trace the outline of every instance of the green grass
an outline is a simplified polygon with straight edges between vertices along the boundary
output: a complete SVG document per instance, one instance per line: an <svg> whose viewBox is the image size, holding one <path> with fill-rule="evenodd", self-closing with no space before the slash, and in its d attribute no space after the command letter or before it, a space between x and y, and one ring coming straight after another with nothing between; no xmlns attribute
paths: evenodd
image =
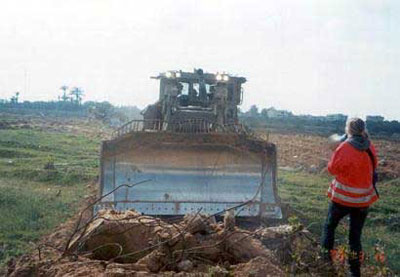
<svg viewBox="0 0 400 277"><path fill-rule="evenodd" d="M80 135L59 132L24 129L2 129L0 135L0 265L7 261L10 257L16 256L26 252L30 249L31 242L35 242L41 236L49 232L58 224L64 221L75 212L80 201L86 193L86 184L90 181L94 180L98 173L98 156L100 140L88 138Z"/></svg>
<svg viewBox="0 0 400 277"><path fill-rule="evenodd" d="M26 181L22 183L20 181L12 180L0 179L0 208L2 212L0 214L0 261L5 261L11 257L25 253L30 246L30 242L34 242L41 236L53 228L59 223L71 216L81 195L84 195L84 186L76 186L74 190L56 187L50 188L39 183Z"/></svg>
<svg viewBox="0 0 400 277"><path fill-rule="evenodd" d="M364 228L362 241L364 250L372 256L374 252L374 247L377 243L383 246L388 260L389 267L396 272L400 272L400 179L379 183L378 185L381 197L371 208ZM327 212L329 200L326 196L327 189L332 178L325 175L316 175L304 173L283 172L279 172L279 192L283 202L288 204L297 211L299 216L311 232L320 237ZM343 244L347 244L348 228L348 222L344 219L338 227L336 234L337 245Z"/></svg>
<svg viewBox="0 0 400 277"><path fill-rule="evenodd" d="M2 177L14 178L44 182L51 182L63 185L68 185L90 180L97 174L98 162L98 153L99 141L89 139L85 137L71 134L22 129L23 130L0 130L0 171ZM45 169L46 163L54 163L55 169Z"/></svg>

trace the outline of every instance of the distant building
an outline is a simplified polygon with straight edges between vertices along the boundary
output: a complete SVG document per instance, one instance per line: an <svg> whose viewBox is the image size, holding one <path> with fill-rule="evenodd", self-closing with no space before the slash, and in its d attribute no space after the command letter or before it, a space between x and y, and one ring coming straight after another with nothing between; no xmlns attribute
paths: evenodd
<svg viewBox="0 0 400 277"><path fill-rule="evenodd" d="M285 118L293 116L292 112L291 112L284 110L278 110L273 107L269 107L271 108L266 109L266 114L268 118Z"/></svg>
<svg viewBox="0 0 400 277"><path fill-rule="evenodd" d="M347 115L341 114L329 114L326 116L326 120L329 121L347 121Z"/></svg>
<svg viewBox="0 0 400 277"><path fill-rule="evenodd" d="M373 122L382 122L384 121L384 117L382 116L376 116L368 115L370 116L366 116L366 121Z"/></svg>

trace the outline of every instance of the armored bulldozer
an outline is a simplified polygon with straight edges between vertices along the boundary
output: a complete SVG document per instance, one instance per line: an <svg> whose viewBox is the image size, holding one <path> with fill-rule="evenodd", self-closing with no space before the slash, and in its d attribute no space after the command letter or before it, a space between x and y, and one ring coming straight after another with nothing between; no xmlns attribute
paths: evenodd
<svg viewBox="0 0 400 277"><path fill-rule="evenodd" d="M110 140L103 141L101 152L100 181L100 191L102 198L97 208L108 207L119 210L134 209L144 214L161 216L182 215L199 211L210 214L220 214L227 210L235 210L238 217L281 219L282 215L276 184L276 148L274 144L257 139L249 134L238 120L238 109L243 97L242 85L246 82L246 78L233 76L224 73L210 74L198 69L193 72L169 71L151 78L158 80L160 84L159 100L142 111L143 120L132 120L116 130Z"/></svg>

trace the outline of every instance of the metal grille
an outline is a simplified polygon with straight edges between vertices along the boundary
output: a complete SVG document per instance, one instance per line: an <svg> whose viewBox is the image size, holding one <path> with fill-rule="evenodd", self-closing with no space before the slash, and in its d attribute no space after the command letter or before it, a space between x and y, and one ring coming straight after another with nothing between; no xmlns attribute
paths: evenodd
<svg viewBox="0 0 400 277"><path fill-rule="evenodd" d="M117 138L130 133L141 132L160 132L183 133L191 133L202 134L206 133L227 132L239 133L245 131L244 125L240 124L226 124L222 126L208 121L203 119L192 119L176 122L167 122L159 120L133 120L126 123L112 133L112 138Z"/></svg>

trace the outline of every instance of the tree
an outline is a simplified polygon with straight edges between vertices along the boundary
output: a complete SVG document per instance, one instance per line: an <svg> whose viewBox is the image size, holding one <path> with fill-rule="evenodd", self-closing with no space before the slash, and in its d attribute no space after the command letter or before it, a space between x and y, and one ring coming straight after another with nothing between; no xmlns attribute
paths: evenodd
<svg viewBox="0 0 400 277"><path fill-rule="evenodd" d="M249 115L253 117L257 117L259 115L258 111L258 107L256 105L252 105L249 110Z"/></svg>
<svg viewBox="0 0 400 277"><path fill-rule="evenodd" d="M62 98L61 96L62 101L66 102L67 101L69 97L67 96L66 91L68 88L68 86L64 85L59 88L63 91L63 93Z"/></svg>
<svg viewBox="0 0 400 277"><path fill-rule="evenodd" d="M82 96L84 95L82 89L77 87L75 87L71 90L70 95L75 98L75 102L80 105L82 100Z"/></svg>
<svg viewBox="0 0 400 277"><path fill-rule="evenodd" d="M17 92L16 92L14 96L12 96L10 100L12 102L10 103L17 104L18 103L19 95L21 93Z"/></svg>
<svg viewBox="0 0 400 277"><path fill-rule="evenodd" d="M89 112L94 118L99 119L104 121L109 119L114 113L114 109L113 105L106 101L102 102L92 102L87 105L88 107Z"/></svg>
<svg viewBox="0 0 400 277"><path fill-rule="evenodd" d="M268 110L265 108L264 107L261 111L261 116L265 118L268 118Z"/></svg>

